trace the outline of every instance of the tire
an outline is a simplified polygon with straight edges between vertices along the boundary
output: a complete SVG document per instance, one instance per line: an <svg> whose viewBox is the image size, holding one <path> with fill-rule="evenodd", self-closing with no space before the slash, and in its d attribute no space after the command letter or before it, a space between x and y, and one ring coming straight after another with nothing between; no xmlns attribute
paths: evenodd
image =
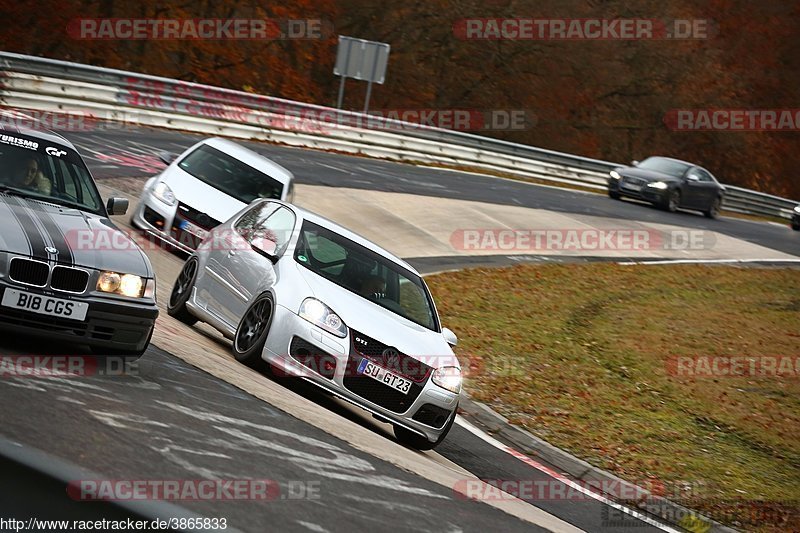
<svg viewBox="0 0 800 533"><path fill-rule="evenodd" d="M395 425L393 429L395 436L400 443L411 448L421 451L427 451L432 449L441 444L450 431L454 423L457 413L457 405L453 415L443 429L439 437L435 442L431 442L426 438L401 426Z"/></svg>
<svg viewBox="0 0 800 533"><path fill-rule="evenodd" d="M796 221L794 219L791 224L792 229L796 231L800 231L800 221Z"/></svg>
<svg viewBox="0 0 800 533"><path fill-rule="evenodd" d="M664 204L664 209L672 213L676 212L680 205L681 194L679 190L675 189L675 190L669 192L665 203Z"/></svg>
<svg viewBox="0 0 800 533"><path fill-rule="evenodd" d="M273 299L270 293L264 293L256 298L243 315L237 327L233 341L233 352L236 360L252 368L261 369L265 367L264 362L261 356L272 321L274 308Z"/></svg>
<svg viewBox="0 0 800 533"><path fill-rule="evenodd" d="M712 202L712 203L708 210L703 212L706 217L712 219L716 219L719 215L721 204L721 197L716 197Z"/></svg>
<svg viewBox="0 0 800 533"><path fill-rule="evenodd" d="M168 314L189 326L195 324L198 320L195 316L190 313L186 306L186 303L191 293L191 289L194 285L197 276L198 262L195 257L190 257L185 263L180 273L173 286L168 305Z"/></svg>
<svg viewBox="0 0 800 533"><path fill-rule="evenodd" d="M621 199L621 194L618 192L613 191L609 189L608 194L609 197L615 200L617 200Z"/></svg>

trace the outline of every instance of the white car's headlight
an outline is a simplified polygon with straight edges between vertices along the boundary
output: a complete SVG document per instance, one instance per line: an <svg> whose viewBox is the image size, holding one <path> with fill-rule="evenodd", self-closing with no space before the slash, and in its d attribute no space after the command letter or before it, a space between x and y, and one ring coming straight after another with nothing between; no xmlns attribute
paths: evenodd
<svg viewBox="0 0 800 533"><path fill-rule="evenodd" d="M613 170L609 172L610 176L610 177L616 180L617 180L621 179L621 175L615 170Z"/></svg>
<svg viewBox="0 0 800 533"><path fill-rule="evenodd" d="M342 338L346 337L347 333L347 327L338 315L332 311L329 307L320 301L314 298L306 298L302 303L298 313L301 317L335 335Z"/></svg>
<svg viewBox="0 0 800 533"><path fill-rule="evenodd" d="M647 184L647 187L654 188L654 189L663 190L668 188L668 187L667 183L659 181L657 182L652 182Z"/></svg>
<svg viewBox="0 0 800 533"><path fill-rule="evenodd" d="M155 281L151 279L146 280L139 276L131 274L125 274L109 271L103 271L100 275L96 286L97 290L103 292L121 295L134 298L147 297L155 298Z"/></svg>
<svg viewBox="0 0 800 533"><path fill-rule="evenodd" d="M170 187L164 182L160 180L152 190L152 194L158 199L164 203L170 206L174 205L176 203L176 199Z"/></svg>
<svg viewBox="0 0 800 533"><path fill-rule="evenodd" d="M461 371L458 367L446 366L435 370L432 376L433 383L449 391L458 394L460 391L462 382Z"/></svg>

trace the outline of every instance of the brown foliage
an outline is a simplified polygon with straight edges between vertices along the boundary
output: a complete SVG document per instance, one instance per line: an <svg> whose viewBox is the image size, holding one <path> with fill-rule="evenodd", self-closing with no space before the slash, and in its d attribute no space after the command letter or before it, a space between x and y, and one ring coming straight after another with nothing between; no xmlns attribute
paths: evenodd
<svg viewBox="0 0 800 533"><path fill-rule="evenodd" d="M756 2L745 0L669 1L645 0L632 4L623 0L597 0L571 3L560 0L439 0L396 2L353 0L291 0L276 6L255 1L141 2L135 4L116 0L83 0L69 3L41 0L34 10L27 3L8 3L0 7L0 49L131 70L328 105L334 104L339 80L332 75L337 33L391 43L392 47L386 85L374 87L371 109L528 109L536 116L536 126L523 131L485 132L501 139L622 162L656 153L703 163L723 181L800 199L800 181L794 176L800 163L799 132L673 132L665 126L664 117L670 110L722 108L753 109L797 108L800 83L800 3ZM319 18L332 22L335 30L323 40L225 41L78 41L67 36L66 25L77 17L226 18ZM678 41L465 41L454 37L453 22L470 17L712 19L716 30L709 39ZM366 84L348 80L344 107L361 109Z"/></svg>

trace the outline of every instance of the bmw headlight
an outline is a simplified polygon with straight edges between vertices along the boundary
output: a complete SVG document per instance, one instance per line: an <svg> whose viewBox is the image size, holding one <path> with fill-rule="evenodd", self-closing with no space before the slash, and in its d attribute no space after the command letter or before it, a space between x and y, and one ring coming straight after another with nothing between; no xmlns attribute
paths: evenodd
<svg viewBox="0 0 800 533"><path fill-rule="evenodd" d="M135 298L146 297L155 299L155 281L152 279L145 280L139 276L131 274L125 274L109 271L103 271L100 275L96 286L97 290L102 292L115 294Z"/></svg>
<svg viewBox="0 0 800 533"><path fill-rule="evenodd" d="M616 180L617 180L621 179L621 175L615 170L613 170L609 172L610 176L610 177Z"/></svg>
<svg viewBox="0 0 800 533"><path fill-rule="evenodd" d="M432 376L433 383L449 391L457 394L460 392L462 380L461 371L458 367L450 366L444 366L435 370Z"/></svg>
<svg viewBox="0 0 800 533"><path fill-rule="evenodd" d="M656 181L658 182L652 182L647 184L647 188L648 187L660 190L664 190L668 188L668 187L667 183L660 181Z"/></svg>
<svg viewBox="0 0 800 533"><path fill-rule="evenodd" d="M347 334L347 327L338 315L332 311L329 307L320 301L314 298L306 298L302 303L298 314L304 319L339 337L344 338Z"/></svg>
<svg viewBox="0 0 800 533"><path fill-rule="evenodd" d="M176 203L176 199L170 187L164 182L160 180L152 190L152 194L158 199L164 203L170 206L174 205Z"/></svg>

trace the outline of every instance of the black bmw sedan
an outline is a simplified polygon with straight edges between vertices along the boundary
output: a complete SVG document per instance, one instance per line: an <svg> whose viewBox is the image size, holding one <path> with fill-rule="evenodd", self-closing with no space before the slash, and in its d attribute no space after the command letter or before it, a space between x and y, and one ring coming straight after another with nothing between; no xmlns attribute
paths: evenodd
<svg viewBox="0 0 800 533"><path fill-rule="evenodd" d="M643 200L672 212L680 208L702 211L708 218L717 218L726 189L705 169L691 163L666 157L654 156L646 159L640 163L635 161L631 167L620 167L611 171L608 180L608 193L611 198L619 199L623 196Z"/></svg>
<svg viewBox="0 0 800 533"><path fill-rule="evenodd" d="M0 126L0 317L0 328L24 334L91 346L94 352L105 355L113 354L135 359L145 351L150 341L158 312L155 297L155 278L151 264L141 248L109 220L109 214L123 214L129 205L126 198L111 198L104 206L95 183L84 162L72 144L58 134L36 130Z"/></svg>

